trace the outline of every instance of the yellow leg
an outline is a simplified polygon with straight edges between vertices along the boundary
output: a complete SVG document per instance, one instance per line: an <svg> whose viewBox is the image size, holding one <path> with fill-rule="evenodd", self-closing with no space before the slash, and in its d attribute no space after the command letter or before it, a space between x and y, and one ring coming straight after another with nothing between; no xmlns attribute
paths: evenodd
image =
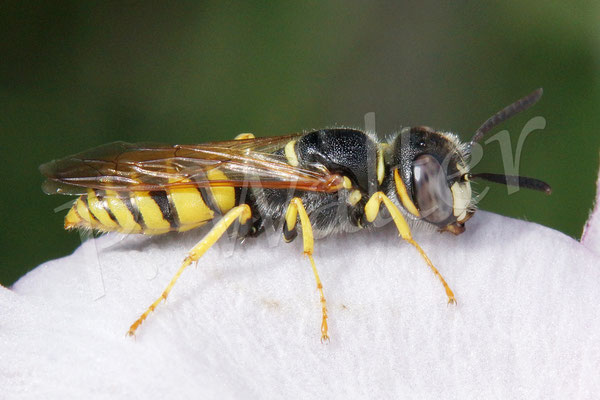
<svg viewBox="0 0 600 400"><path fill-rule="evenodd" d="M238 134L234 139L235 140L255 139L255 135L251 133L240 133L242 134Z"/></svg>
<svg viewBox="0 0 600 400"><path fill-rule="evenodd" d="M413 240L409 227L406 221L400 211L383 192L377 192L372 195L365 206L365 216L369 222L373 222L377 216L381 203L384 203L397 227L400 236L406 241L415 247L428 265L441 282L446 292L448 299L448 304L456 304L456 300L452 291L442 276L421 247Z"/></svg>
<svg viewBox="0 0 600 400"><path fill-rule="evenodd" d="M166 299L172 288L185 269L192 263L198 261L201 256L210 248L237 219L243 224L246 223L251 216L251 211L249 205L243 204L232 209L223 216L213 227L200 242L195 245L188 254L183 263L159 298L154 301L148 308L131 326L127 335L134 336L137 329L148 316L162 301Z"/></svg>
<svg viewBox="0 0 600 400"><path fill-rule="evenodd" d="M288 230L293 230L296 224L299 215L302 230L304 253L309 258L316 281L318 290L320 295L320 300L322 307L321 342L329 342L327 319L328 317L326 305L326 300L323 291L323 287L313 258L314 240L311 223L302 202L300 198L293 198L290 202L286 214L286 223Z"/></svg>

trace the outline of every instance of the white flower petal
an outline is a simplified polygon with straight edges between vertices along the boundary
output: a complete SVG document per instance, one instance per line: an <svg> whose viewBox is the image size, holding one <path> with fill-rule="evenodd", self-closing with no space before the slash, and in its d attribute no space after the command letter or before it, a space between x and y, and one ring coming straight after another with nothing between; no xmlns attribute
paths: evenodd
<svg viewBox="0 0 600 400"><path fill-rule="evenodd" d="M143 323L135 340L124 335L129 326L162 291L200 233L191 233L161 238L129 238L118 242L113 235L86 242L71 256L45 263L17 282L11 290L0 289L0 385L6 398L259 398L263 399L328 398L594 398L600 391L600 257L576 241L560 233L538 225L478 211L463 235L418 233L414 235L455 292L459 306L447 306L442 286L413 248L401 241L390 225L378 231L330 237L317 242L315 256L328 302L331 344L320 344L320 305L309 263L302 255L301 241L271 246L266 236L236 246L235 251L224 242L184 273L167 300Z"/></svg>

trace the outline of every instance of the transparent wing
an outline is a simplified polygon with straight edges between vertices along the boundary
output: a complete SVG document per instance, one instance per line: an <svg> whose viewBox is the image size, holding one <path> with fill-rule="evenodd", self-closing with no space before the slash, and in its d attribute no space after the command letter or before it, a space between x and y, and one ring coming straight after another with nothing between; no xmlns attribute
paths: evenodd
<svg viewBox="0 0 600 400"><path fill-rule="evenodd" d="M55 160L40 166L40 170L47 178L42 188L48 194L85 194L88 188L121 191L145 191L164 190L168 188L226 186L241 187L248 186L286 189L292 187L302 190L332 192L340 189L343 180L339 175L331 173L321 163L301 167L291 167L283 154L285 144L302 134L284 136L217 142L196 145L174 145L116 142L94 148L59 160ZM225 178L217 179L209 172L216 169L224 174L217 175Z"/></svg>

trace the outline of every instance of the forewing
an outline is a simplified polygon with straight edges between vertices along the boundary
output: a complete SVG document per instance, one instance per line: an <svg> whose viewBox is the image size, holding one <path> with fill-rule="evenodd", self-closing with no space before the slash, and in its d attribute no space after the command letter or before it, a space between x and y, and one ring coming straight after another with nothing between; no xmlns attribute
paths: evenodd
<svg viewBox="0 0 600 400"><path fill-rule="evenodd" d="M336 191L342 182L339 176L331 173L319 163L300 168L291 166L280 151L288 142L301 134L276 137L216 142L198 145L171 145L140 143L136 144L117 142L105 145L59 160L52 161L40 167L41 172L48 178L42 187L46 193L77 194L85 194L88 188L121 191L143 191L164 190L168 188L189 187L232 186L236 187L253 186L276 188L287 188L294 187L305 190L322 191ZM210 170L218 169L226 178L222 179L208 178Z"/></svg>

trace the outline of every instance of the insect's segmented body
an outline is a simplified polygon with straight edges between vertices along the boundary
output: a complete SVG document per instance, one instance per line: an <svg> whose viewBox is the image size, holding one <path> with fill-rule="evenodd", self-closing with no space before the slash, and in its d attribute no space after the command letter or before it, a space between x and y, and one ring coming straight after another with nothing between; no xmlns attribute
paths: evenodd
<svg viewBox="0 0 600 400"><path fill-rule="evenodd" d="M334 191L328 192L298 189L291 185L287 188L266 188L255 185L239 186L210 186L210 182L221 182L228 179L227 173L215 168L195 173L191 179L187 176L176 176L170 180L193 182L200 174L208 186L175 187L161 190L111 190L88 188L86 194L80 196L65 218L66 228L90 228L102 231L117 231L125 233L161 234L171 231L185 231L196 228L242 204L248 204L253 211L251 226L239 233L256 235L262 232L266 220L276 223L282 220L291 198L299 197L305 206L317 238L336 231L354 231L370 224L365 219L364 207L370 195L383 189L411 221L420 217L409 213L402 201L409 202L408 198L401 199L395 194L397 190L393 174L389 174L392 162L402 162L393 158L393 148L396 142L408 141L412 152L400 156L414 158L419 157L418 148L431 152L434 148L440 153L438 164L443 163L448 154L452 154L454 181L450 187L456 209L446 215L439 228L446 229L460 229L472 208L469 182L461 182L461 176L468 171L464 151L460 146L451 147L459 142L450 134L437 132L421 127L405 130L389 143L380 143L375 136L355 129L326 129L300 135L282 143L270 153L295 169L320 165L332 174L340 175L342 184ZM399 172L409 195L413 192L412 177L413 172L410 168ZM296 233L283 229L286 240L292 240Z"/></svg>
<svg viewBox="0 0 600 400"><path fill-rule="evenodd" d="M353 231L374 224L383 204L403 239L416 248L444 286L449 302L455 303L454 294L419 245L413 240L409 225L416 222L456 234L464 232L464 224L475 210L470 181L477 177L503 183L508 179L503 175L469 173L468 159L471 146L496 124L535 103L542 94L538 90L502 110L483 124L469 144L461 143L455 135L425 127L406 128L383 143L374 134L348 128L334 128L270 138L256 138L250 134L242 134L234 140L196 145L171 145L113 143L43 165L40 170L48 179L43 186L47 193L75 194L79 196L65 218L65 227L154 235L175 231L188 231L215 220L209 232L188 254L179 270L162 294L129 329L131 335L168 293L185 268L198 259L237 221L239 236L258 236L269 223L281 227L285 241L291 241L298 235L297 224L301 226L305 253L310 259L322 303L322 339L328 339L327 312L322 286L313 258L313 239L337 231ZM533 178L513 177L520 186L549 191L549 186Z"/></svg>

